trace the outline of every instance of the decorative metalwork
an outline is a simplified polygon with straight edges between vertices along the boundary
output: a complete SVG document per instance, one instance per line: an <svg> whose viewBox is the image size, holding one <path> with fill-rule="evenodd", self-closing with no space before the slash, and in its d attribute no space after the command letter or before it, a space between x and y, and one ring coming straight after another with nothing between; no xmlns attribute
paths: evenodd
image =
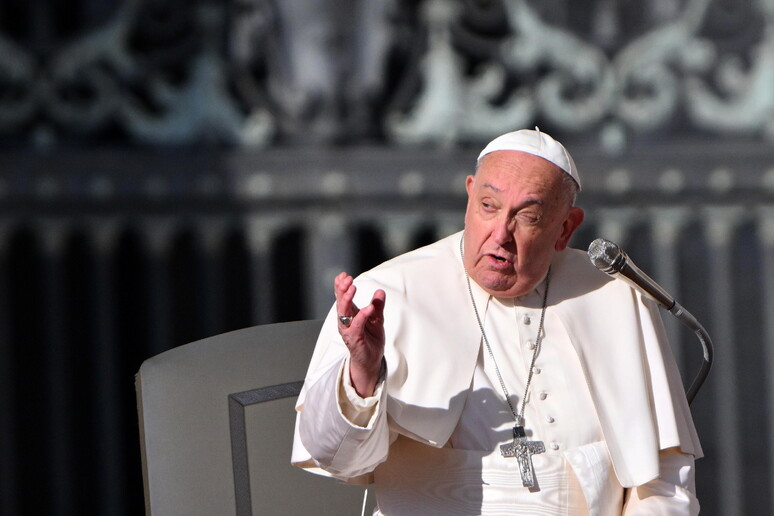
<svg viewBox="0 0 774 516"><path fill-rule="evenodd" d="M52 35L11 35L11 28L0 25L0 131L8 140L45 145L61 141L123 139L152 144L188 144L214 141L239 146L266 146L278 141L358 143L380 139L394 144L478 142L509 129L537 124L558 133L599 140L608 151L619 151L639 135L739 135L746 138L770 140L774 134L774 0L659 0L621 5L610 0L567 1L503 0L373 0L353 2L326 0L315 6L301 1L239 0L232 3L128 0L93 29L75 25L73 33L53 46ZM41 9L28 11L28 26L57 25Z"/></svg>
<svg viewBox="0 0 774 516"><path fill-rule="evenodd" d="M118 125L132 140L156 144L179 144L214 140L237 144L260 145L268 142L274 131L272 118L263 106L257 105L241 108L231 90L228 71L219 41L222 36L225 11L202 2L191 8L187 3L170 1L159 3L130 0L103 26L92 32L84 34L38 66L34 53L7 39L0 39L0 88L6 92L5 101L0 103L0 130L7 134L31 133L34 142L43 145L52 143L62 136L92 136L111 132L111 125Z"/></svg>
<svg viewBox="0 0 774 516"><path fill-rule="evenodd" d="M533 2L525 0L503 0L510 31L496 42L496 50L487 58L479 61L471 74L461 53L455 50L453 34L459 19L459 5L439 0L425 2L422 17L429 31L429 48L422 66L425 87L411 112L387 120L390 135L396 142L439 142L486 139L509 129L543 122L559 131L569 133L599 132L602 144L610 151L622 150L628 133L675 132L687 122L694 129L720 133L733 130L770 137L774 91L772 28L774 5L771 1L734 3L693 0L682 2L651 2L652 19L653 25L643 27L628 40L617 37L622 31L619 20L628 13L615 11L613 2L583 2L594 18L588 23L597 30L585 35L578 34L572 26L546 22ZM729 10L737 13L737 38L747 38L746 45L733 52L711 31L717 22L711 16L724 16ZM493 9L491 2L465 2L483 5L482 11Z"/></svg>

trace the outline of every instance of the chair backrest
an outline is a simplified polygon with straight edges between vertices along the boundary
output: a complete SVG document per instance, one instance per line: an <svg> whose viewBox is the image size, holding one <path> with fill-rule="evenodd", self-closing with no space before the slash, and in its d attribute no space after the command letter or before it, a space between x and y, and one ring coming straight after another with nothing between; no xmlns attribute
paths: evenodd
<svg viewBox="0 0 774 516"><path fill-rule="evenodd" d="M364 488L342 484L332 479L306 473L290 465L296 400L322 321L300 321L252 327L216 336L175 348L146 360L142 365L136 378L146 509L148 515L218 515L361 514Z"/></svg>

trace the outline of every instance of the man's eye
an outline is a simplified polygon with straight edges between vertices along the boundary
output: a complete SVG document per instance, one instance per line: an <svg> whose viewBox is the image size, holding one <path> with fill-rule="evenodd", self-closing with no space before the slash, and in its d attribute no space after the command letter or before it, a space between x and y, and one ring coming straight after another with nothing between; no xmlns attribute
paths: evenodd
<svg viewBox="0 0 774 516"><path fill-rule="evenodd" d="M537 223L540 219L540 215L536 213L530 212L522 212L518 214L518 218L524 222L529 223Z"/></svg>

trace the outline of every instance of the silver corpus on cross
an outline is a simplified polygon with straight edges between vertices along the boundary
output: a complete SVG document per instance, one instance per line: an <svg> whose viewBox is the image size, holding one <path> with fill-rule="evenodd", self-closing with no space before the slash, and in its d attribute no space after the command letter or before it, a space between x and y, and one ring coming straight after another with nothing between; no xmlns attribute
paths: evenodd
<svg viewBox="0 0 774 516"><path fill-rule="evenodd" d="M534 471L532 461L532 455L546 452L544 443L541 441L530 441L527 439L524 427L520 425L516 425L513 430L513 442L500 445L500 450L503 457L515 457L518 462L523 485L525 487L534 487L535 483Z"/></svg>
<svg viewBox="0 0 774 516"><path fill-rule="evenodd" d="M545 280L544 293L542 303L541 314L536 341L530 365L524 395L522 399L520 412L517 413L512 404L509 395L487 337L484 326L477 308L473 294L469 274L464 268L470 297L483 340L493 364L506 401L515 419L515 425L513 429L513 442L500 445L500 450L503 457L515 457L518 461L523 487L534 488L536 483L532 455L546 452L544 441L529 441L526 436L526 432L524 428L524 411L534 369L536 359L541 346L544 330L544 323L551 272L549 267ZM460 242L460 254L464 265L463 238Z"/></svg>

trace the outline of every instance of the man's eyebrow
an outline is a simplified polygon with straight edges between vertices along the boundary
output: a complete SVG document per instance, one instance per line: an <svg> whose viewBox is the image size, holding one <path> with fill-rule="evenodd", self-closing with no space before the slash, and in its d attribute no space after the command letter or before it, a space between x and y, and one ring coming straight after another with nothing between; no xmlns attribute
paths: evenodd
<svg viewBox="0 0 774 516"><path fill-rule="evenodd" d="M491 189L496 192L501 193L503 190L500 188L490 183L485 183L481 185L483 188L487 188Z"/></svg>
<svg viewBox="0 0 774 516"><path fill-rule="evenodd" d="M541 206L545 204L544 201L539 198L528 198L523 201L523 206L532 205L537 205ZM490 183L483 183L481 188L487 188L492 190L495 192L500 193L504 191L502 189Z"/></svg>

